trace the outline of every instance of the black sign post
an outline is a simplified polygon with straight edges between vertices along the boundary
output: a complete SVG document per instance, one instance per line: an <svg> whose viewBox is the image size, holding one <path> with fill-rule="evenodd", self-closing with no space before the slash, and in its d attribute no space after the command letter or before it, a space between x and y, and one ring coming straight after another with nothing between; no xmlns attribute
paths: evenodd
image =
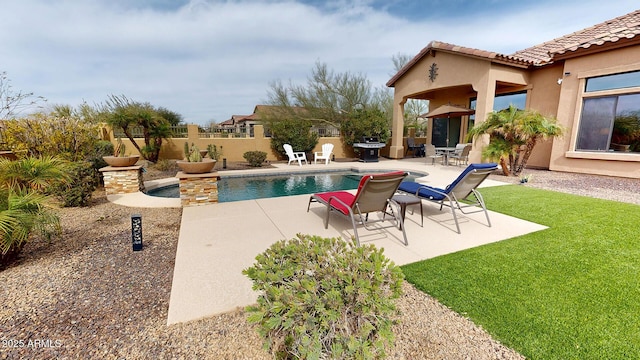
<svg viewBox="0 0 640 360"><path fill-rule="evenodd" d="M140 214L135 214L131 216L131 231L133 251L138 251L142 250L143 245L142 240L142 218Z"/></svg>

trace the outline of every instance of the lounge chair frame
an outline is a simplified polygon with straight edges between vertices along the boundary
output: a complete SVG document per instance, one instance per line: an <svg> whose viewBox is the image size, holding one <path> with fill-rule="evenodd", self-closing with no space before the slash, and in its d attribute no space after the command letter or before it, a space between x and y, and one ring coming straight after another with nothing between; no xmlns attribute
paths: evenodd
<svg viewBox="0 0 640 360"><path fill-rule="evenodd" d="M440 211L445 206L450 207L456 226L457 232L461 233L459 224L456 213L456 208L464 215L479 212L484 212L487 220L488 226L491 227L489 215L483 198L477 188L498 166L494 163L486 164L471 164L462 172L458 178L444 189L437 188L412 182L403 183L398 190L401 192L409 193L423 199L440 205Z"/></svg>
<svg viewBox="0 0 640 360"><path fill-rule="evenodd" d="M356 245L360 244L357 228L360 224L368 231L396 227L402 231L404 244L409 245L400 211L400 205L392 199L402 181L409 173L403 172L392 173L365 175L356 194L344 191L339 191L315 194L310 197L307 210L308 213L312 202L317 202L326 206L326 213L324 219L324 226L327 230L331 213L333 212L350 218L354 232ZM373 212L383 212L383 218L375 220L369 220L368 214ZM391 225L371 227L371 224L390 220Z"/></svg>

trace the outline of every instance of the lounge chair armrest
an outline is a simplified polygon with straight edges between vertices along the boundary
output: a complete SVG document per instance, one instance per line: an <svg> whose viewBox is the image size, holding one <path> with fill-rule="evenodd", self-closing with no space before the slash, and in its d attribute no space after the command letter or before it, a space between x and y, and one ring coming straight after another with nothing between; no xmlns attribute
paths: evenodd
<svg viewBox="0 0 640 360"><path fill-rule="evenodd" d="M341 204L347 210L349 214L353 215L353 211L351 205L346 204L345 202L334 196L330 196L327 202L327 206L336 208L337 210L342 212L336 205L332 205L332 202L335 202Z"/></svg>

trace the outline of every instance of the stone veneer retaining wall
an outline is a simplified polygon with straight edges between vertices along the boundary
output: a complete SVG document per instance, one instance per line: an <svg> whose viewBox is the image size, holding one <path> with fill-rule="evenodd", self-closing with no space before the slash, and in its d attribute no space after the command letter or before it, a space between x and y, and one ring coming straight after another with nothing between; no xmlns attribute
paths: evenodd
<svg viewBox="0 0 640 360"><path fill-rule="evenodd" d="M143 166L139 165L134 166L122 167L114 167L110 166L104 167L98 170L103 173L104 187L107 195L112 195L132 193L144 191L144 184L142 174L142 170Z"/></svg>
<svg viewBox="0 0 640 360"><path fill-rule="evenodd" d="M176 176L179 180L179 184L181 204L183 207L205 205L216 203L218 203L218 183L219 177L217 172L212 172L201 174L187 174L179 171Z"/></svg>

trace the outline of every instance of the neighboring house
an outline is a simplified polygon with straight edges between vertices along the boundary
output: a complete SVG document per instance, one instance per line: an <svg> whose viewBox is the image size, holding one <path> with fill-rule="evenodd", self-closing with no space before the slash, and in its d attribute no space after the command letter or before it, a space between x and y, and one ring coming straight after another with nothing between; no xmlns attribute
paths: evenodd
<svg viewBox="0 0 640 360"><path fill-rule="evenodd" d="M217 128L230 133L245 133L247 132L253 135L253 126L260 121L255 113L250 115L234 115L229 119L218 124L217 123Z"/></svg>
<svg viewBox="0 0 640 360"><path fill-rule="evenodd" d="M465 135L474 122L483 122L490 111L503 109L511 103L523 108L530 108L557 118L566 131L565 136L537 145L528 164L532 167L547 168L551 170L640 178L640 9L631 13L508 55L433 41L387 82L387 86L394 88L393 136L390 151L391 158L402 158L404 153L402 136L404 103L409 99L429 99L430 110L449 103L474 108L476 115L429 120L428 141L441 142L442 132L436 131L446 123L449 139L465 142ZM480 161L483 143L476 142L470 156L471 161Z"/></svg>
<svg viewBox="0 0 640 360"><path fill-rule="evenodd" d="M228 129L234 132L243 132L245 130L253 136L253 126L261 122L261 115L266 116L276 113L282 109L277 106L267 105L255 105L254 112L250 115L233 115L230 119L218 124L217 127L220 129ZM319 136L339 136L339 130L331 125L323 124L314 124L312 128L314 131L318 132ZM307 111L302 107L296 107L292 110L298 114L302 114ZM264 130L268 133L268 129Z"/></svg>

